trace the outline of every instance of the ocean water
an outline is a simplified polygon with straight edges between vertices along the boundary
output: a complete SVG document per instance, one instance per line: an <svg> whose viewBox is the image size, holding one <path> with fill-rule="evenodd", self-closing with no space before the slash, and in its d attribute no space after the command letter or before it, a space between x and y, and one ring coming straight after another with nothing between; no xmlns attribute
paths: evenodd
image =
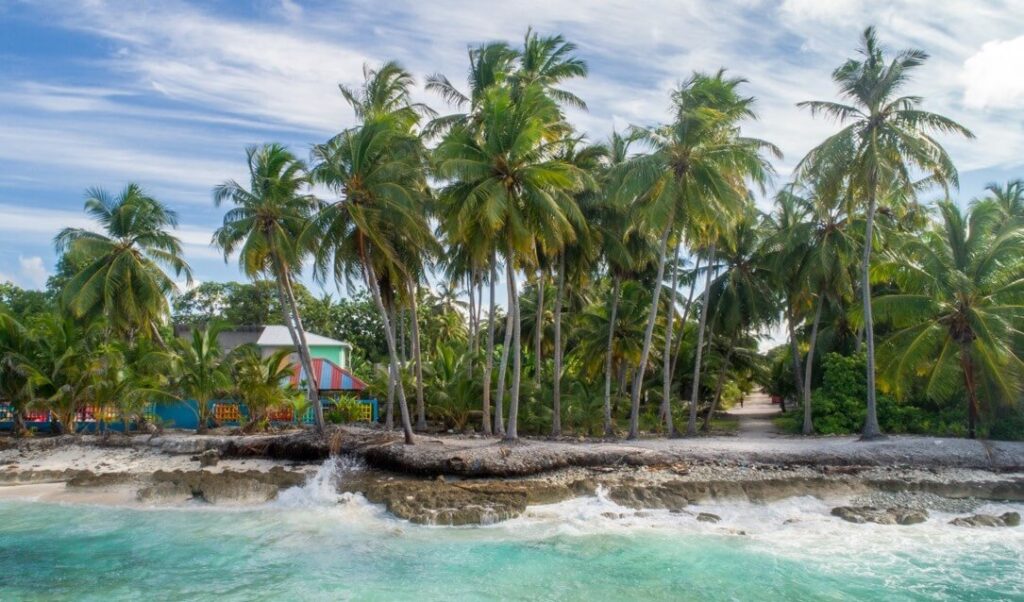
<svg viewBox="0 0 1024 602"><path fill-rule="evenodd" d="M482 600L1024 600L1024 528L970 529L948 526L949 516L934 512L929 523L910 527L848 524L828 515L830 505L811 497L793 498L767 505L740 503L692 507L693 514L627 510L600 495L532 508L523 517L494 525L458 528L419 526L398 520L357 495L335 493L336 472L325 468L304 487L286 491L273 503L260 507L228 509L200 505L177 508L133 508L0 500L0 600ZM703 510L722 516L719 524L699 523L694 515ZM996 513L1022 509L1021 505L992 504L979 510Z"/></svg>

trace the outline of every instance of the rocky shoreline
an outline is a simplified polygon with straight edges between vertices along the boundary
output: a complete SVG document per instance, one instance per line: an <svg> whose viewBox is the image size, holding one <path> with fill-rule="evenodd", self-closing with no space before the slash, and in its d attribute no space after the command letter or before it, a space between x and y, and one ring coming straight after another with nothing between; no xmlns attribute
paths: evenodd
<svg viewBox="0 0 1024 602"><path fill-rule="evenodd" d="M244 437L183 435L0 440L0 496L17 494L18 485L63 484L62 495L109 493L142 505L195 503L230 504L264 503L275 498L281 490L304 484L331 454L357 459L365 468L345 471L337 480L338 491L359 493L397 517L421 524L456 525L491 523L520 516L531 506L599 494L626 508L684 513L689 505L728 500L765 503L797 495L838 501L834 514L847 521L907 525L928 520L928 510L957 511L960 526L1017 526L1020 517L971 514L981 501L1024 502L1024 444L989 444L987 449L977 442L899 438L837 456L851 442L820 439L817 457L804 448L807 439L784 440L760 450L738 450L734 442L705 440L596 443L534 441L505 446L490 440L447 437L424 438L414 447L401 446L391 434L369 429L335 429L321 440L306 432ZM711 514L699 520L714 522Z"/></svg>

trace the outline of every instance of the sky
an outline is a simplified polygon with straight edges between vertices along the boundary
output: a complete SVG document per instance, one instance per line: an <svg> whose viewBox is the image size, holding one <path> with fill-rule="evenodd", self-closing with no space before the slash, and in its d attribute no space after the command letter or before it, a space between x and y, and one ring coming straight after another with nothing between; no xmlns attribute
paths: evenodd
<svg viewBox="0 0 1024 602"><path fill-rule="evenodd" d="M245 147L277 140L305 159L311 146L353 124L354 117L337 90L337 84L359 85L363 67L396 58L422 82L426 75L442 72L458 85L465 80L468 46L497 39L519 44L528 26L544 34L560 33L579 46L578 55L589 64L590 77L568 86L587 102L589 111L570 111L570 120L593 140L604 140L614 128L654 124L668 119L668 91L694 71L726 70L749 81L744 90L757 98L758 121L747 124L746 132L775 142L786 155L776 166L775 187L782 186L803 154L838 127L795 107L800 100L837 98L829 73L855 50L862 28L874 23L886 48L920 47L932 56L907 91L925 97L925 107L956 119L974 131L977 140L942 139L961 172L961 203L981 194L986 183L1024 175L1024 0L640 0L575 2L558 0L487 3L468 0L320 1L277 0L185 2L39 1L0 0L0 278L31 289L43 286L55 263L53 236L66 226L92 227L81 211L87 188L100 187L114 193L134 181L178 212L181 224L177 232L198 281L243 279L236 265L208 244L225 210L212 206L211 188L229 178L245 182ZM443 101L419 88L416 97L446 113Z"/></svg>

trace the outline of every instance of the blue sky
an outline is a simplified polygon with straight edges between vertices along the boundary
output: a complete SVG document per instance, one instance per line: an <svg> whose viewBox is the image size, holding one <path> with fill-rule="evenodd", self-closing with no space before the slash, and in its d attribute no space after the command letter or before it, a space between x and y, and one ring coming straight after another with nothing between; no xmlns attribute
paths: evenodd
<svg viewBox="0 0 1024 602"><path fill-rule="evenodd" d="M555 0L495 3L465 1L313 2L258 0L251 2L24 2L3 0L0 11L0 278L28 287L42 286L55 261L51 238L63 226L88 224L80 211L85 189L96 185L114 191L133 180L179 212L186 253L200 280L241 278L234 263L227 264L207 243L222 213L212 205L210 190L224 179L244 177L244 147L279 140L305 158L311 145L352 124L352 116L337 91L337 83L358 84L362 66L396 58L421 79L437 71L460 83L466 68L466 45L498 38L518 43L529 25L544 33L559 32L578 44L592 76L572 87L590 106L589 112L572 112L571 120L594 139L604 139L613 128L665 120L668 90L692 71L725 68L750 80L748 92L758 97L761 118L748 131L777 143L786 155L777 165L779 186L802 155L837 126L796 109L799 100L835 98L829 73L856 45L859 31L873 22L888 48L921 47L933 56L909 90L926 97L928 108L954 117L975 131L978 141L945 141L961 170L961 201L978 195L986 182L1024 176L1024 7L1023 1L839 0L664 0L580 3ZM443 101L420 90L419 98L444 111Z"/></svg>

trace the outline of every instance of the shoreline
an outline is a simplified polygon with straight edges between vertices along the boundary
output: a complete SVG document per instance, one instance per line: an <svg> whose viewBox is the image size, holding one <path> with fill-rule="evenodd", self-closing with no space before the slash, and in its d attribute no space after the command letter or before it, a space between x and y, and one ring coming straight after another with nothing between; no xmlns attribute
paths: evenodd
<svg viewBox="0 0 1024 602"><path fill-rule="evenodd" d="M333 429L325 440L315 439L309 431L243 437L171 433L161 436L93 437L5 440L0 446L0 498L155 507L179 507L197 503L221 506L249 506L271 502L283 491L317 481L339 493L357 493L399 518L422 524L449 525L487 524L521 516L530 507L601 493L626 508L685 512L688 505L730 500L764 503L806 495L837 502L854 499L873 501L892 513L864 520L898 520L909 507L925 511L948 506L968 510L982 501L1024 502L1024 444L999 444L903 437L865 444L845 438L792 439L783 437L749 442L725 438L589 443L531 440L513 445L471 437L421 437L418 446L404 446L392 435L376 429ZM333 449L335 459L325 462Z"/></svg>

